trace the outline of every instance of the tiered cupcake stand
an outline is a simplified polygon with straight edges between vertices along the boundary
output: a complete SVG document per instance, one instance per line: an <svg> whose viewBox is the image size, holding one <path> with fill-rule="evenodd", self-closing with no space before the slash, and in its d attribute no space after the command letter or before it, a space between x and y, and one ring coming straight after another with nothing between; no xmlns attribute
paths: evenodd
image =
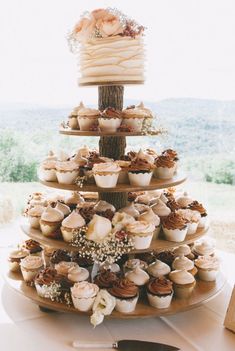
<svg viewBox="0 0 235 351"><path fill-rule="evenodd" d="M172 302L169 308L163 309L157 309L150 306L144 298L138 302L135 311L127 314L123 314L114 310L109 318L132 318L160 316L176 313L194 308L207 301L219 293L225 285L225 277L220 273L215 282L205 282L198 279L194 291L189 299L181 299L173 298ZM54 182L50 182L40 181L46 186L66 190L80 191L85 192L97 192L100 199L105 200L114 205L117 210L127 205L127 193L133 191L144 191L156 189L163 189L175 186L184 182L186 178L183 174L177 173L171 180L159 180L154 178L148 187L133 187L128 184L119 184L114 188L104 189L91 184L84 185L81 189L78 185L64 185ZM98 132L85 132L77 130L76 131L65 128L61 128L60 133L65 135L86 136L100 136L99 151L102 156L118 159L125 154L126 140L126 136L141 136L143 133L118 132L114 134L110 134ZM80 314L90 314L90 312L80 312L74 308L62 303L54 302L48 299L40 298L34 288L25 284L20 273L7 272L5 276L7 283L18 292L22 294L41 307L51 310L63 312L68 312ZM99 85L99 109L102 110L110 106L122 110L123 107L124 81L122 85L114 85L110 84L104 85ZM206 230L198 230L195 234L187 237L183 242L179 243L167 241L160 237L152 241L150 248L146 250L133 250L130 255L154 250L159 252L173 248L183 244L187 244L191 243L205 235ZM78 251L79 249L61 240L57 240L44 237L40 231L31 228L26 224L22 224L22 230L26 235L42 244L58 249L64 249L72 251ZM157 134L153 132L152 135Z"/></svg>

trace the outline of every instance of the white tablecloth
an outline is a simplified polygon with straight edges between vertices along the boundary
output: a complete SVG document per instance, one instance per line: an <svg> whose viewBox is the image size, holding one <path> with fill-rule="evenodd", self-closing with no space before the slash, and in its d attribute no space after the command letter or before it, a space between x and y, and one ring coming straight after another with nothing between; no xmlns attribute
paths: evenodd
<svg viewBox="0 0 235 351"><path fill-rule="evenodd" d="M229 331L223 327L223 322L226 311L235 279L235 255L219 252L223 260L223 268L228 278L228 282L223 290L219 295L209 302L193 310L162 318L157 318L133 320L107 320L101 325L94 329L91 326L87 317L69 314L57 313L44 313L28 299L20 295L7 286L2 277L0 281L1 296L0 317L0 350L9 351L17 351L21 350L34 351L50 350L51 351L63 351L72 350L72 341L78 339L100 341L108 340L112 341L124 339L141 339L169 344L177 346L185 351L210 351L214 350L229 351L235 351L235 334ZM6 248L1 248L1 257L5 256ZM3 260L0 265L4 266L6 264ZM6 240L2 246L6 246L8 240Z"/></svg>

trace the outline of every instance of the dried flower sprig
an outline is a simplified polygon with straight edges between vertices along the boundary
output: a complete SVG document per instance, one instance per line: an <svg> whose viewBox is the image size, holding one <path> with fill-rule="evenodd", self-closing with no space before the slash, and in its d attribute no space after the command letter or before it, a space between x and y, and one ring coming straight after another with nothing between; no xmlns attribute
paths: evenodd
<svg viewBox="0 0 235 351"><path fill-rule="evenodd" d="M87 227L84 227L73 231L73 237L71 245L77 247L81 256L82 257L91 258L94 262L99 263L105 262L111 264L117 261L125 254L129 253L133 248L133 243L132 239L128 237L127 233L123 232L110 233L110 234L106 239L101 242L95 242L86 238L86 233Z"/></svg>

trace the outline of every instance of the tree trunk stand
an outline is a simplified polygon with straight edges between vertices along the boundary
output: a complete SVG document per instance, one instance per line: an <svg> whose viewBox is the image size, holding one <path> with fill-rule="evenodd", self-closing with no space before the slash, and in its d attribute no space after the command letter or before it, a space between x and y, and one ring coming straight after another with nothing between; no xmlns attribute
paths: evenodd
<svg viewBox="0 0 235 351"><path fill-rule="evenodd" d="M103 110L108 107L112 107L116 109L122 110L123 106L124 87L119 85L115 86L99 86L98 91L98 100L99 110ZM126 142L126 138L122 136L121 137L111 136L101 136L99 142L99 151L101 156L103 156L115 159L115 160L120 159L121 156L125 154ZM104 200L114 205L117 210L122 207L126 206L127 200L127 193L107 193L99 193L99 199Z"/></svg>

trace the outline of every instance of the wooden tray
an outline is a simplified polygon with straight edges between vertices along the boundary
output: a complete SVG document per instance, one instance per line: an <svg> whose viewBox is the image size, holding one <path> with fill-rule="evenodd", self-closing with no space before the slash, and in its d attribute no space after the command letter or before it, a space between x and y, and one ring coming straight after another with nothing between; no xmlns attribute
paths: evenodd
<svg viewBox="0 0 235 351"><path fill-rule="evenodd" d="M148 252L152 250L161 251L173 248L183 244L189 244L200 238L205 235L208 229L200 229L193 235L188 235L184 241L179 243L175 242L168 241L163 239L163 233L160 233L159 239L153 239L150 248L142 250L133 250L129 253L133 254L136 253ZM40 230L34 229L29 226L30 225L22 222L21 228L26 235L35 240L45 245L53 247L56 249L65 249L69 251L79 251L79 248L75 247L68 243L62 240L58 240L45 237Z"/></svg>
<svg viewBox="0 0 235 351"><path fill-rule="evenodd" d="M143 186L132 186L129 184L119 184L114 188L104 188L98 187L94 184L84 184L82 188L77 185L73 184L66 185L68 184L61 184L57 182L52 182L44 181L39 179L40 183L48 187L66 190L76 191L91 192L113 193L120 192L125 192L145 191L158 189L162 189L176 186L186 181L187 177L181 173L177 173L173 178L166 180L152 178L150 185L142 187Z"/></svg>
<svg viewBox="0 0 235 351"><path fill-rule="evenodd" d="M139 301L134 312L125 314L115 311L113 311L111 315L104 318L116 318L123 319L146 318L174 314L192 309L201 305L217 295L221 291L227 281L221 272L215 282L206 282L198 280L193 292L190 298L181 300L174 298L169 308L163 309L157 309L150 306L146 299L140 300ZM69 307L62 303L53 302L49 299L41 298L37 295L35 288L26 285L22 280L22 275L19 273L4 272L4 277L8 285L16 291L28 298L33 302L42 307L60 312L66 312L90 315L90 312L81 312L72 307Z"/></svg>
<svg viewBox="0 0 235 351"><path fill-rule="evenodd" d="M66 128L61 127L59 130L60 135L61 134L73 136L98 136L96 137L105 136L113 136L117 137L126 136L148 136L159 135L164 133L164 131L160 130L149 132L146 134L142 132L119 132L111 133L95 131L88 131L74 130L68 127Z"/></svg>

